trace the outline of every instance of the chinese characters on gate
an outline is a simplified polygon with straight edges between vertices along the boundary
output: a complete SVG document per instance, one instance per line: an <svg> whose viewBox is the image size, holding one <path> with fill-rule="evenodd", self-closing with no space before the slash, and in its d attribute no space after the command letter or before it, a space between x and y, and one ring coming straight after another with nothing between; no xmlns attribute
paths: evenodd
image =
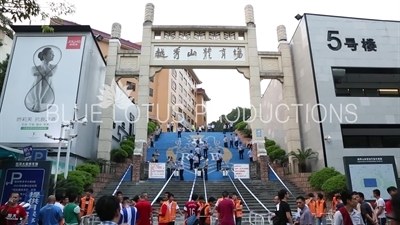
<svg viewBox="0 0 400 225"><path fill-rule="evenodd" d="M377 45L374 39L366 37L367 38L361 38L361 40L356 40L355 38L349 37L345 37L344 40L344 45L348 47L352 51L357 51L359 46L360 47L366 52L376 52L377 50ZM328 45L327 43L328 48L332 50L332 51L336 51L340 50L343 46L342 41L343 40L338 37L339 35L339 31L328 31L327 34L327 39Z"/></svg>
<svg viewBox="0 0 400 225"><path fill-rule="evenodd" d="M181 59L181 52L185 46L177 46L172 49L172 58L175 60L183 60L192 58L196 58L198 56L198 52L202 52L202 60L210 60L215 59L222 60L226 60L228 55L230 60L237 60L244 59L244 53L245 47L186 47L186 51L183 55L183 59ZM163 47L159 47L155 47L154 57L157 59L164 59L169 57L168 53L167 55L168 50ZM216 53L213 58L212 54L214 51Z"/></svg>

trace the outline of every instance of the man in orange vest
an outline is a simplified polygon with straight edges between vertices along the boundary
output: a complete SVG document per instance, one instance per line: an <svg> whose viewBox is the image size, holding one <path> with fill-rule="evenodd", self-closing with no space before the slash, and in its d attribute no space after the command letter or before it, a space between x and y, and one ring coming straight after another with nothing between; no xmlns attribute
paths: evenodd
<svg viewBox="0 0 400 225"><path fill-rule="evenodd" d="M334 214L336 211L337 207L336 207L338 203L337 198L337 196L340 196L340 193L335 193L333 198L332 199L332 213Z"/></svg>
<svg viewBox="0 0 400 225"><path fill-rule="evenodd" d="M169 225L168 210L168 202L166 201L161 197L160 196L157 200L158 204L159 202L160 208L158 214L158 224L161 225Z"/></svg>
<svg viewBox="0 0 400 225"><path fill-rule="evenodd" d="M206 204L204 196L200 196L198 199L198 202L197 202L199 206L199 210L198 215L200 215L200 211L204 208L205 204Z"/></svg>
<svg viewBox="0 0 400 225"><path fill-rule="evenodd" d="M235 193L233 193L232 196L233 202L234 200L235 208L235 219L236 225L241 225L243 211L242 213L243 206L243 202L239 199L238 200L238 195Z"/></svg>
<svg viewBox="0 0 400 225"><path fill-rule="evenodd" d="M312 214L314 218L314 219L315 220L316 212L316 202L315 197L313 193L309 193L308 196L308 200L307 198L305 202L307 206ZM314 221L314 223L312 224L315 224L315 221Z"/></svg>
<svg viewBox="0 0 400 225"><path fill-rule="evenodd" d="M200 222L199 225L211 225L211 219L210 219L213 213L213 210L214 204L216 201L217 200L213 197L209 197L208 202L209 203L206 203L200 212L199 221Z"/></svg>
<svg viewBox="0 0 400 225"><path fill-rule="evenodd" d="M80 215L81 217L84 216L93 214L93 213L95 209L95 200L92 196L93 192L93 189L90 189L90 188L86 190L86 195L80 199L80 204L79 204L81 211Z"/></svg>
<svg viewBox="0 0 400 225"><path fill-rule="evenodd" d="M326 214L327 210L326 203L323 198L323 194L319 193L317 194L316 209L316 225L326 225Z"/></svg>
<svg viewBox="0 0 400 225"><path fill-rule="evenodd" d="M168 209L166 212L164 217L163 218L162 222L168 221L168 224L172 225L175 224L176 216L177 211L181 216L185 216L184 215L180 209L176 201L174 201L174 195L171 193L167 193L168 199L162 204L166 204L168 208Z"/></svg>

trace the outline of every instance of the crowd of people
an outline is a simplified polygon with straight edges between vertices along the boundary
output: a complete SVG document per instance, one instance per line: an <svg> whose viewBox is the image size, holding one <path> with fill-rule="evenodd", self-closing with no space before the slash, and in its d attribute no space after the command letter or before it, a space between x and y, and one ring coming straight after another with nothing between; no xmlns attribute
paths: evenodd
<svg viewBox="0 0 400 225"><path fill-rule="evenodd" d="M47 200L47 204L41 208L36 216L40 225L78 225L84 217L96 213L101 221L101 225L151 225L155 218L159 225L175 225L178 214L185 218L184 225L242 225L243 203L237 194L224 191L218 199L211 197L207 199L196 194L192 194L191 198L182 209L174 199L174 195L170 192L166 192L154 202L158 203L154 208L149 201L147 193L143 193L132 198L124 197L122 192L117 192L115 196L104 195L95 203L92 190L88 189L83 197L79 198L74 193L64 197L60 195L50 195ZM381 198L379 189L372 190L375 202L366 202L362 192L346 191L336 194L332 201L333 225L400 225L400 194L395 187L388 187L387 191L392 199L385 201ZM328 208L324 196L320 193L310 193L307 198L299 195L296 199L297 214L293 215L289 202L289 192L285 189L281 189L275 197L276 208L271 218L273 225L326 225L327 221ZM12 193L9 200L0 209L1 216L0 221L2 225L26 225L28 217L24 202L19 203L19 193Z"/></svg>

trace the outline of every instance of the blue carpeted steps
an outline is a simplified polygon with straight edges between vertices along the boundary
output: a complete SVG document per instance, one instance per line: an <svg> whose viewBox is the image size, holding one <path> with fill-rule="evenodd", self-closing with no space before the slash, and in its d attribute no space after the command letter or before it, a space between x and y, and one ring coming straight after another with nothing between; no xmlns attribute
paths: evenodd
<svg viewBox="0 0 400 225"><path fill-rule="evenodd" d="M152 155L157 148L160 154L159 163L165 163L168 156L172 156L175 160L183 156L185 165L184 178L186 181L190 181L194 179L194 171L190 170L188 154L189 154L190 150L194 150L196 143L197 134L194 132L182 132L182 138L178 139L178 136L176 132L166 133L161 134L160 138L155 143L154 147L147 150L147 160L150 161ZM222 171L216 171L216 166L215 155L219 150L223 154L223 160L222 167L226 167L227 163L230 167L234 164L248 164L249 160L246 155L247 151L245 149L244 159L240 160L237 148L223 148L223 139L225 134L229 140L230 132L224 134L221 132L206 132L204 133L199 133L200 140L207 142L209 147L208 154L209 163L208 178L210 181L214 180L225 180L229 178L223 177ZM201 160L200 168L203 164L205 160ZM232 135L236 135L233 132Z"/></svg>

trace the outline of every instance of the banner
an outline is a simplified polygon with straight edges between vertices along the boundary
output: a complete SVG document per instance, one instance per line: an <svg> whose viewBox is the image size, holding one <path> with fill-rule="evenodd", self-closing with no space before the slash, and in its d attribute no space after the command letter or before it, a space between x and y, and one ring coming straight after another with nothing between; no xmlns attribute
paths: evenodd
<svg viewBox="0 0 400 225"><path fill-rule="evenodd" d="M234 178L237 179L249 179L250 177L250 169L249 164L234 164L233 168L234 174Z"/></svg>
<svg viewBox="0 0 400 225"><path fill-rule="evenodd" d="M47 36L25 36L17 37L14 41L15 46L11 55L8 70L8 74L4 91L0 115L0 143L54 143L54 140L45 137L45 134L54 134L59 133L62 122L67 121L73 118L80 76L83 53L85 40L85 36Z"/></svg>
<svg viewBox="0 0 400 225"><path fill-rule="evenodd" d="M165 179L166 171L166 167L165 163L149 163L149 179Z"/></svg>
<svg viewBox="0 0 400 225"><path fill-rule="evenodd" d="M25 203L29 203L29 207L30 208L26 209L28 216L28 218L27 225L37 225L39 212L42 206L44 195L43 191L27 191L25 195Z"/></svg>

